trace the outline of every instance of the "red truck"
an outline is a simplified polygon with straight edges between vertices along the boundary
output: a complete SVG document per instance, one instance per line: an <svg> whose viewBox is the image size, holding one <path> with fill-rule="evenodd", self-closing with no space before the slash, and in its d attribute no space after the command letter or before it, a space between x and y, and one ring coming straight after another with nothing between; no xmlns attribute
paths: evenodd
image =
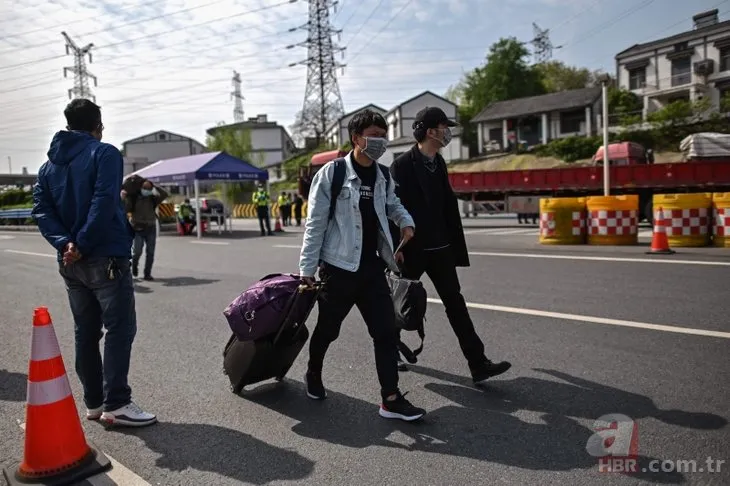
<svg viewBox="0 0 730 486"><path fill-rule="evenodd" d="M346 156L348 152L337 150L331 150L333 151L321 152L313 155L310 164L299 168L298 185L299 192L304 199L308 199L309 191L311 184L312 178L317 171L328 162L337 158Z"/></svg>
<svg viewBox="0 0 730 486"><path fill-rule="evenodd" d="M529 214L538 213L539 197L578 197L603 194L603 150L601 147L594 157L594 165L589 166L525 170L466 172L449 172L450 185L461 200L477 203L490 208L489 212L503 211L508 213ZM730 157L717 160L654 164L652 154L640 145L628 142L609 144L610 189L611 195L638 194L640 201L640 218L652 222L652 198L654 194L673 193L730 192Z"/></svg>

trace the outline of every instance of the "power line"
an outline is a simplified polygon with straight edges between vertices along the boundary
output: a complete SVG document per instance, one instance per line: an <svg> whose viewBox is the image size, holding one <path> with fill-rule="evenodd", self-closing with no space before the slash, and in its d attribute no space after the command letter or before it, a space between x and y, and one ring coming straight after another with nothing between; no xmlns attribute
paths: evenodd
<svg viewBox="0 0 730 486"><path fill-rule="evenodd" d="M79 19L72 21L39 28L29 31L14 34L6 35L0 38L2 40L33 34L40 32L45 32L59 27L63 27L86 21L98 19L99 15L95 13L95 15ZM126 10L132 8L137 8L153 4L158 4L160 0L152 0L144 3L131 5L125 7L121 7L120 10ZM4 23L6 21L0 21L0 23ZM10 21L16 22L16 20L12 20Z"/></svg>
<svg viewBox="0 0 730 486"><path fill-rule="evenodd" d="M567 43L563 44L563 48L574 45L587 38L591 37L595 37L595 34L611 26L632 14L652 4L656 0L645 0L644 2L624 11L608 21L603 23L598 26L591 29L585 35L572 39Z"/></svg>
<svg viewBox="0 0 730 486"><path fill-rule="evenodd" d="M378 4L374 8L352 37L348 41L345 45L345 49L349 47L355 37L361 32L364 27L373 16L378 10L381 5L385 0L380 0ZM364 2L361 3L364 4Z"/></svg>
<svg viewBox="0 0 730 486"><path fill-rule="evenodd" d="M275 4L222 17L161 32L146 35L132 39L127 39L122 41L95 47L96 50L108 48L135 42L146 39L157 37L171 33L175 33L195 27L209 24L220 21L273 9L285 5L298 2L296 0L286 0ZM0 66L0 70L8 69L30 65L61 58L62 56L52 56L33 60L6 66Z"/></svg>
<svg viewBox="0 0 730 486"><path fill-rule="evenodd" d="M73 50L74 62L74 67L63 67L64 78L70 70L74 75L74 87L68 90L69 99L82 98L90 98L96 103L96 98L91 91L89 87L89 79L93 79L95 87L97 84L97 78L86 69L86 56L88 56L90 64L92 61L91 50L94 44L90 43L83 47L79 47L65 32L61 32L66 41L66 54L69 55Z"/></svg>
<svg viewBox="0 0 730 486"><path fill-rule="evenodd" d="M352 57L354 58L361 52L379 35L394 21L396 17L408 7L414 0L408 0L391 18L380 30L373 35L368 37L367 41Z"/></svg>

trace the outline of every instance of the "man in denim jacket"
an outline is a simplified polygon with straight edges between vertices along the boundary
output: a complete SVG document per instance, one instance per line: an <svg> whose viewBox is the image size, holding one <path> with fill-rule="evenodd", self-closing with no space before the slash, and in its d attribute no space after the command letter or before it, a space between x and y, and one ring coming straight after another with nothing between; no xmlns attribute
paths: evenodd
<svg viewBox="0 0 730 486"><path fill-rule="evenodd" d="M310 342L310 356L306 378L308 397L322 400L327 397L321 376L324 358L329 345L337 339L342 323L354 305L358 307L374 343L377 372L381 387L382 400L379 412L382 417L410 421L420 419L426 411L413 406L398 389L398 341L393 304L384 271L387 267L397 271L397 260L402 260L402 253L395 254L389 231L388 217L401 228L401 246L414 236L414 223L394 192L393 182L388 183L377 161L387 149L387 123L381 115L368 109L355 115L347 126L353 149L345 158L346 171L343 185L338 197L334 216L330 221L329 214L335 163L331 162L322 167L313 178L309 196L308 215L300 258L300 274L311 284L318 268L324 285L319 300L319 317Z"/></svg>

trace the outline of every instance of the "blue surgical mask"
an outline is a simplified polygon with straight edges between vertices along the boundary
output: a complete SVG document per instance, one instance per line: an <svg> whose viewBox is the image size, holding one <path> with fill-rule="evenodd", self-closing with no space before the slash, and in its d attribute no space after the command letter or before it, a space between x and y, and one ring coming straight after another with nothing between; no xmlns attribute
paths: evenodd
<svg viewBox="0 0 730 486"><path fill-rule="evenodd" d="M375 137L364 137L366 144L365 148L362 149L362 152L369 158L374 161L378 160L381 157L386 153L388 141L387 138Z"/></svg>
<svg viewBox="0 0 730 486"><path fill-rule="evenodd" d="M145 189L141 189L141 195L144 196L151 196L153 191L151 190Z"/></svg>

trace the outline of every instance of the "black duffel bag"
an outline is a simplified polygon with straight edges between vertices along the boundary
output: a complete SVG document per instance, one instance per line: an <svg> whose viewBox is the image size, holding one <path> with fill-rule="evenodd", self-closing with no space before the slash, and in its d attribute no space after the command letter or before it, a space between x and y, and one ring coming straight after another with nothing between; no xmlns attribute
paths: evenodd
<svg viewBox="0 0 730 486"><path fill-rule="evenodd" d="M400 352L407 361L412 364L417 362L417 357L423 350L425 331L424 327L427 304L427 293L422 283L418 280L408 279L389 271L387 277L394 306L396 326L403 331L417 332L422 342L417 349L412 350L400 340L398 346Z"/></svg>

